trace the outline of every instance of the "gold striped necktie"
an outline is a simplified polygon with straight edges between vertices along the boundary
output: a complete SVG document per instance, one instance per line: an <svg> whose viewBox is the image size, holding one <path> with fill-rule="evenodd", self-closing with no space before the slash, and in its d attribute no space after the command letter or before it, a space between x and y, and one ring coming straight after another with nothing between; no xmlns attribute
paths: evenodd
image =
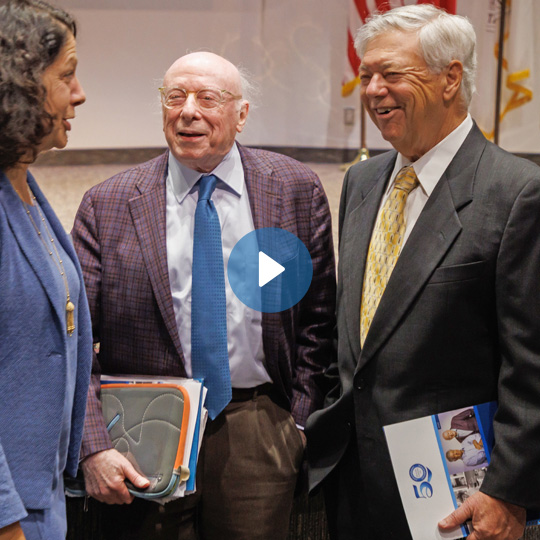
<svg viewBox="0 0 540 540"><path fill-rule="evenodd" d="M360 329L361 346L363 347L370 326L380 301L400 253L406 226L404 218L404 210L409 193L418 186L419 182L413 167L409 165L401 169L397 176L392 191L384 204L374 227L368 252L362 292Z"/></svg>

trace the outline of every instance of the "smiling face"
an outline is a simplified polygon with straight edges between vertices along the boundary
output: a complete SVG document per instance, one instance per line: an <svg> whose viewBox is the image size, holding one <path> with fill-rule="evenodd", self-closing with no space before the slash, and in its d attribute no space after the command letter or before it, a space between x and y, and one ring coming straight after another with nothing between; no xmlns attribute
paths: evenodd
<svg viewBox="0 0 540 540"><path fill-rule="evenodd" d="M384 139L390 142L395 149L414 162L441 141L462 122L466 115L458 95L462 71L461 62L454 61L438 75L430 71L420 51L419 41L416 34L397 31L390 31L374 38L367 45L360 68L361 90L361 99L373 122L377 125Z"/></svg>
<svg viewBox="0 0 540 540"><path fill-rule="evenodd" d="M446 454L447 459L451 462L454 462L462 458L462 456L464 452L463 450L452 449L447 451Z"/></svg>
<svg viewBox="0 0 540 540"><path fill-rule="evenodd" d="M454 430L445 430L442 434L443 438L446 440L450 440L457 436L457 432Z"/></svg>
<svg viewBox="0 0 540 540"><path fill-rule="evenodd" d="M241 95L241 82L239 73L236 67L226 60L212 53L192 53L177 60L166 73L163 86L167 88L178 87L190 92L183 106L170 109L163 107L163 128L168 145L175 158L184 165L200 172L210 172L219 164L232 147L237 134L243 130L247 117L249 106L247 101L234 99L231 95ZM194 92L206 88L216 88L220 90L227 90L222 104L212 109L202 109L197 103Z"/></svg>
<svg viewBox="0 0 540 540"><path fill-rule="evenodd" d="M40 151L56 148L65 148L68 139L67 132L72 129L69 120L75 118L75 107L83 103L86 98L83 90L75 74L77 64L76 43L72 34L68 32L66 41L57 58L43 73L42 82L46 90L45 110L52 116L52 131L44 137L39 147Z"/></svg>

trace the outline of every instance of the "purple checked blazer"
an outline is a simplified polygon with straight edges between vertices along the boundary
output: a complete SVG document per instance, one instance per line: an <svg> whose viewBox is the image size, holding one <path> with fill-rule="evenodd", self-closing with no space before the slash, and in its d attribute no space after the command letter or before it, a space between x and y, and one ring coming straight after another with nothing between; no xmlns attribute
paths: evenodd
<svg viewBox="0 0 540 540"><path fill-rule="evenodd" d="M94 361L81 458L111 447L102 417L99 399L99 373L185 376L184 359L175 319L169 281L166 247L166 185L168 152L158 157L115 176L86 192L76 216L72 236L82 266L91 312L94 342L101 344ZM303 426L309 414L321 406L325 389L319 386L324 370L333 359L332 335L335 322L335 267L329 207L320 180L309 168L291 158L265 151L239 146L255 228L274 227L290 231L303 241L311 254L313 265L313 280L305 297L294 307L281 313L263 314L263 343L267 369L277 389L290 405L296 423Z"/></svg>
<svg viewBox="0 0 540 540"><path fill-rule="evenodd" d="M451 421L450 428L454 430L462 430L466 431L479 432L478 424L474 413L474 409L470 408L463 411L452 417ZM456 440L461 443L467 437L461 437L457 436Z"/></svg>

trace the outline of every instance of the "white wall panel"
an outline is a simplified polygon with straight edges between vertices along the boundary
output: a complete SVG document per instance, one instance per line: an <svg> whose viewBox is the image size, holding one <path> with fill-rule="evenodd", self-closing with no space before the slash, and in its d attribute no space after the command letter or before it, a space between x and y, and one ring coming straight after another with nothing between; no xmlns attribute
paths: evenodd
<svg viewBox="0 0 540 540"><path fill-rule="evenodd" d="M157 88L165 71L176 58L189 51L210 50L246 67L254 76L262 91L256 107L251 110L247 126L239 140L245 144L331 148L357 148L359 144L358 111L353 126L344 126L344 107L358 108L358 89L349 98L342 98L340 93L346 58L345 52L348 4L345 0L56 0L75 15L79 24L78 46L80 63L79 76L87 94L88 102L78 110L78 117L73 124L69 148L100 148L155 147L164 145ZM458 0L458 9L470 15L474 24L483 24L483 12L492 0ZM367 141L370 148L388 147L368 118ZM527 151L540 151L540 139L533 142L534 148ZM491 98L480 95L480 103ZM512 141L520 140L514 131Z"/></svg>

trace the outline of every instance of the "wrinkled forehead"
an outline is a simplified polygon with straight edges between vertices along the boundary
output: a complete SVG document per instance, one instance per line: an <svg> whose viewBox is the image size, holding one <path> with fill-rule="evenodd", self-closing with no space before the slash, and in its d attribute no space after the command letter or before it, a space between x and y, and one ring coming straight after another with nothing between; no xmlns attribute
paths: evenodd
<svg viewBox="0 0 540 540"><path fill-rule="evenodd" d="M224 89L236 94L241 93L240 75L236 67L226 60L216 55L205 54L201 53L188 55L177 60L169 69L165 75L164 80L164 86L179 86L191 90L195 90L207 87L215 87L220 89Z"/></svg>

